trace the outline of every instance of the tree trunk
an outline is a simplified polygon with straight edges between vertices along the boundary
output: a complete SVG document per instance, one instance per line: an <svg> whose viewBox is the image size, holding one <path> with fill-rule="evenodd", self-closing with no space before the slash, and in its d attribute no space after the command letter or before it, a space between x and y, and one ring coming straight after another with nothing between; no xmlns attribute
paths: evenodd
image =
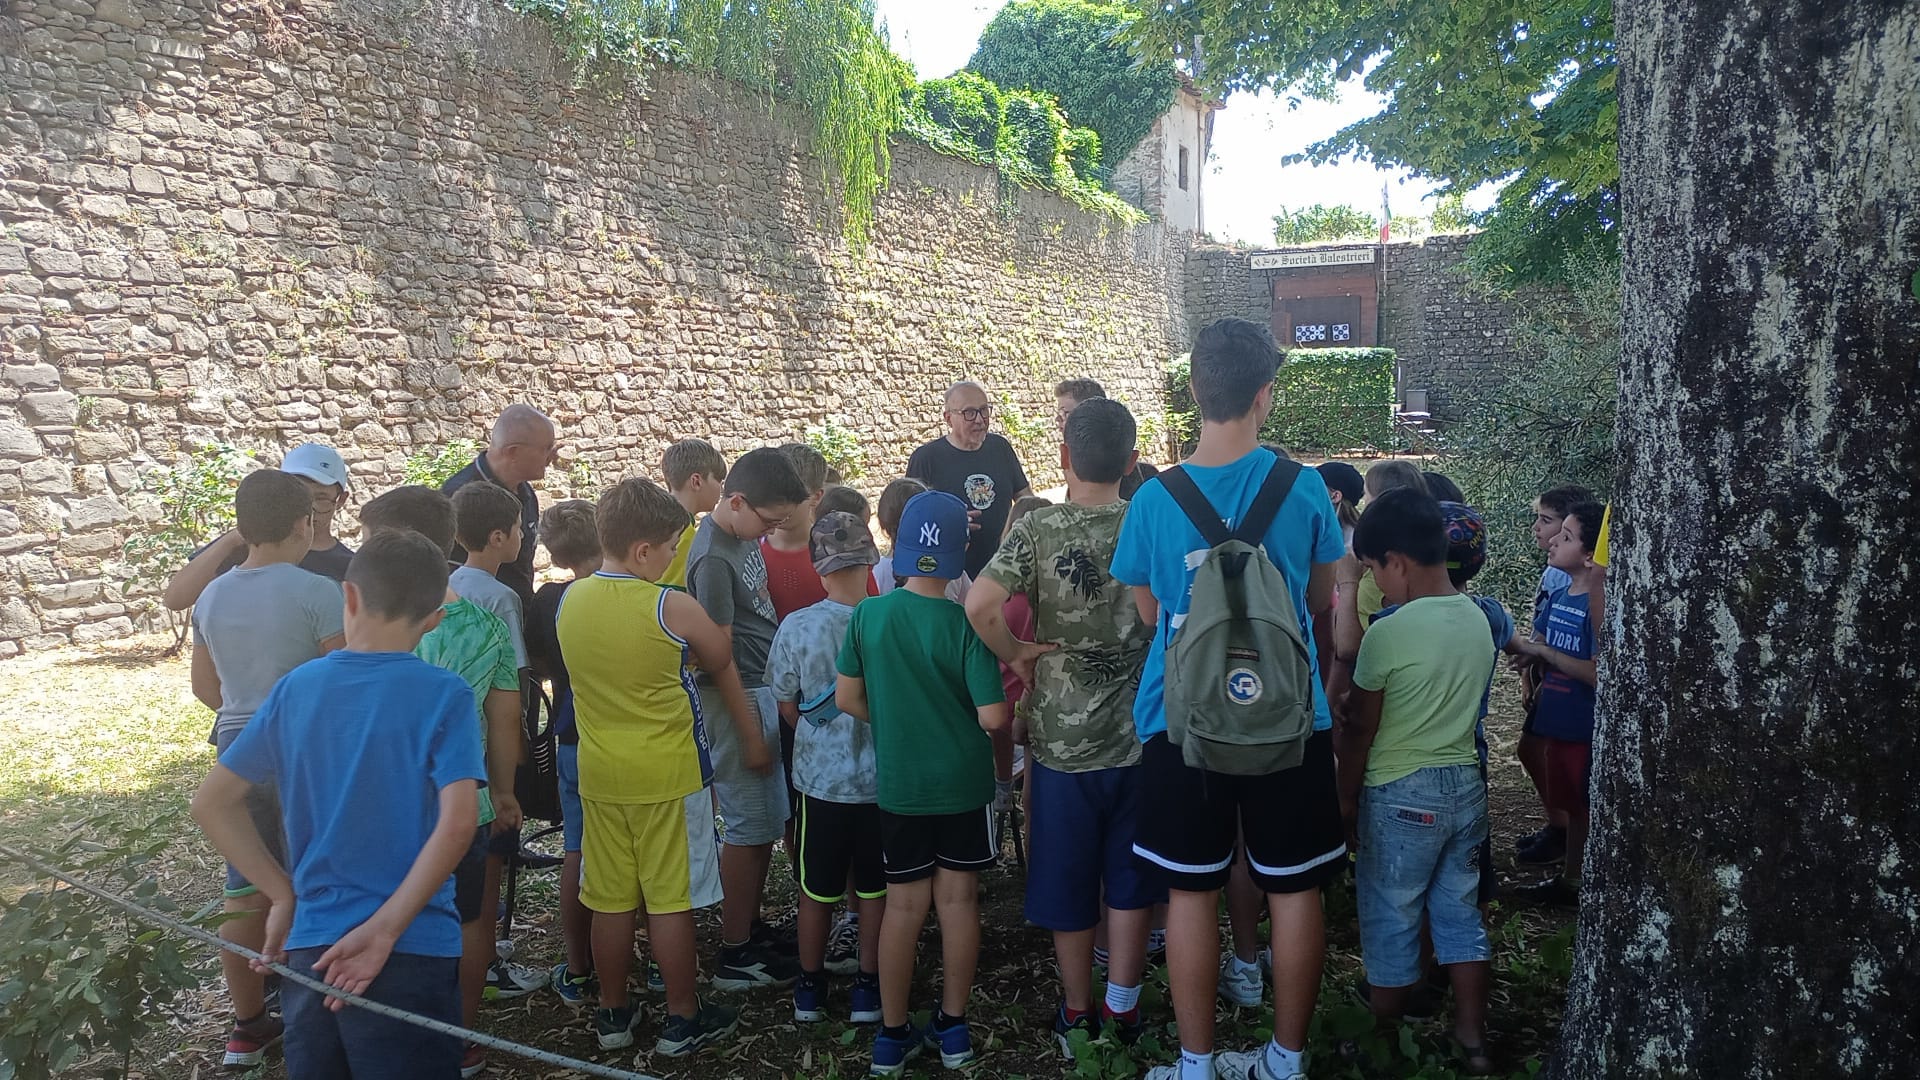
<svg viewBox="0 0 1920 1080"><path fill-rule="evenodd" d="M1614 538L1597 741L1595 835L1588 857L1577 955L1557 1071L1564 1078L1911 1076L1920 1057L1920 692L1920 496L1920 300L1920 4L1910 0L1623 0L1619 15L1625 301Z"/></svg>

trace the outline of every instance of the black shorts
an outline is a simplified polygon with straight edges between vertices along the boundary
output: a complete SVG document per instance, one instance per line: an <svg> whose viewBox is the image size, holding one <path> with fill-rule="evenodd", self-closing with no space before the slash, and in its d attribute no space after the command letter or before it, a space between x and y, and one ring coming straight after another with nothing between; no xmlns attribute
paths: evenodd
<svg viewBox="0 0 1920 1080"><path fill-rule="evenodd" d="M1189 767L1164 733L1155 735L1143 747L1139 796L1141 808L1133 848L1168 889L1209 892L1225 885L1239 839L1243 837L1251 879L1267 893L1294 893L1318 888L1347 868L1345 832L1339 809L1331 732L1316 732L1307 742L1302 763L1295 768L1264 776L1234 776Z"/></svg>
<svg viewBox="0 0 1920 1080"><path fill-rule="evenodd" d="M973 810L945 815L900 815L881 810L881 843L885 880L892 885L927 880L939 868L973 873L993 866L998 854L990 805Z"/></svg>
<svg viewBox="0 0 1920 1080"><path fill-rule="evenodd" d="M454 869L455 899L456 914L463 926L481 917L486 863L489 856L491 824L478 827L473 843Z"/></svg>
<svg viewBox="0 0 1920 1080"><path fill-rule="evenodd" d="M825 904L844 900L850 872L856 894L863 899L874 899L885 895L886 883L881 854L881 813L877 805L837 803L802 794L796 825L800 887L809 898Z"/></svg>

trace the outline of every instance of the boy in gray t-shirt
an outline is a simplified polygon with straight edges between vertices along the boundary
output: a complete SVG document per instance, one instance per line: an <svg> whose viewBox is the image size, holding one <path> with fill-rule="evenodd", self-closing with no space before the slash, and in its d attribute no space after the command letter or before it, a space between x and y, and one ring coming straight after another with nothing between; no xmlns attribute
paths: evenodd
<svg viewBox="0 0 1920 1080"><path fill-rule="evenodd" d="M249 548L245 562L208 585L193 610L192 689L197 699L216 711L215 742L222 755L283 675L343 644L343 599L339 584L298 567L312 540L313 497L299 478L274 470L258 470L243 479L234 496L238 528ZM263 977L230 952L221 955L235 1021L223 1060L228 1067L250 1067L260 1062L268 1045L280 1036L280 1022L266 1010ZM283 848L272 841L281 835L279 808L270 788L255 788L247 803L272 855L284 862ZM264 911L266 903L244 878L228 865L225 885L226 911L240 913ZM228 940L259 951L265 944L265 920L257 916L224 922L219 933Z"/></svg>
<svg viewBox="0 0 1920 1080"><path fill-rule="evenodd" d="M456 539L467 554L467 562L450 573L449 586L458 596L499 617L507 625L517 668L528 668L522 602L519 594L496 577L501 566L516 563L524 540L520 524L521 505L518 498L500 486L487 482L475 482L462 487L452 495Z"/></svg>

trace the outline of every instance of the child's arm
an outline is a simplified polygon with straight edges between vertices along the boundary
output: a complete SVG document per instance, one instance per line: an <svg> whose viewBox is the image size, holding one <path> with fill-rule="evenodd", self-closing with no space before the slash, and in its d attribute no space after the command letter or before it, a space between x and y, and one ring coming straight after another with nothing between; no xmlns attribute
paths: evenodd
<svg viewBox="0 0 1920 1080"><path fill-rule="evenodd" d="M785 700L778 702L779 716L785 726L791 729L796 729L800 718L800 712L798 703Z"/></svg>
<svg viewBox="0 0 1920 1080"><path fill-rule="evenodd" d="M1136 585L1131 588L1136 608L1144 625L1157 629L1160 605L1149 586Z"/></svg>
<svg viewBox="0 0 1920 1080"><path fill-rule="evenodd" d="M1597 662L1592 659L1581 659L1561 651L1542 641L1516 638L1515 642L1521 653L1541 660L1545 665L1589 686L1597 686Z"/></svg>
<svg viewBox="0 0 1920 1080"><path fill-rule="evenodd" d="M864 678L836 673L836 703L842 712L864 722L870 722L868 702Z"/></svg>
<svg viewBox="0 0 1920 1080"><path fill-rule="evenodd" d="M1358 653L1363 634L1358 615L1358 588L1363 569L1356 558L1346 555L1335 566L1334 578L1337 585L1334 607L1333 651L1335 659L1345 664L1351 664Z"/></svg>
<svg viewBox="0 0 1920 1080"><path fill-rule="evenodd" d="M1354 840L1357 818L1357 801L1364 779L1368 756L1379 731L1384 696L1382 690L1365 690L1356 685L1349 695L1346 721L1335 730L1338 789L1343 818L1347 823L1350 844Z"/></svg>
<svg viewBox="0 0 1920 1080"><path fill-rule="evenodd" d="M733 721L746 768L763 776L770 772L774 758L762 733L758 709L745 690L734 665L730 629L716 626L700 603L685 593L669 592L662 617L668 630L686 641L702 669L712 678Z"/></svg>
<svg viewBox="0 0 1920 1080"><path fill-rule="evenodd" d="M190 666L190 677L192 692L195 698L208 708L218 712L223 702L220 680L209 649L204 640L196 636Z"/></svg>
<svg viewBox="0 0 1920 1080"><path fill-rule="evenodd" d="M1010 715L1007 703L1003 701L977 707L979 726L990 735L996 735L1007 730L1010 724ZM1009 768L1011 756L1009 752Z"/></svg>
<svg viewBox="0 0 1920 1080"><path fill-rule="evenodd" d="M236 554L244 556L247 549L245 541L236 527L220 536L169 578L162 595L163 606L172 611L182 611L192 606L212 581L218 576L221 565Z"/></svg>
<svg viewBox="0 0 1920 1080"><path fill-rule="evenodd" d="M214 848L269 900L268 937L263 953L270 961L283 959L281 947L290 924L294 899L289 876L267 849L244 802L251 783L224 764L216 763L193 796L190 812Z"/></svg>
<svg viewBox="0 0 1920 1080"><path fill-rule="evenodd" d="M395 892L366 920L328 948L313 964L315 972L333 987L355 994L363 993L381 971L399 937L452 874L459 861L471 845L477 818L477 783L472 780L460 780L439 789L439 816L434 829ZM336 1012L346 1006L339 998L328 998L328 1007Z"/></svg>
<svg viewBox="0 0 1920 1080"><path fill-rule="evenodd" d="M1006 588L990 576L984 575L970 587L965 604L968 618L975 631L998 659L1007 664L1024 685L1031 686L1035 683L1035 663L1038 657L1056 648L1058 644L1021 641L1015 636L1005 619L1004 606L1011 595Z"/></svg>
<svg viewBox="0 0 1920 1080"><path fill-rule="evenodd" d="M486 767L491 798L495 814L492 831L497 834L519 827L522 821L522 812L514 793L516 769L520 761L522 700L519 692L493 688L488 691L483 707L487 729Z"/></svg>

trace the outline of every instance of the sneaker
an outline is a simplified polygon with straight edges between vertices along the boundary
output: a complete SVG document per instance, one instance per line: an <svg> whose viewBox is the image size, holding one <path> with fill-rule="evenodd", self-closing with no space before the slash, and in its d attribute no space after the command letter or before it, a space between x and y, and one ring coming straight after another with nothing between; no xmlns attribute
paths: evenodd
<svg viewBox="0 0 1920 1080"><path fill-rule="evenodd" d="M566 963L562 962L553 968L550 977L550 985L565 1004L577 1011L595 1002L597 995L591 974L573 974Z"/></svg>
<svg viewBox="0 0 1920 1080"><path fill-rule="evenodd" d="M598 1046L604 1050L623 1049L633 1044L633 1031L639 1020L638 1009L631 1004L616 1008L596 1008L593 1019Z"/></svg>
<svg viewBox="0 0 1920 1080"><path fill-rule="evenodd" d="M726 1040L737 1029L738 1013L730 1008L703 1004L692 1018L670 1015L664 1029L656 1042L655 1053L668 1057L684 1056Z"/></svg>
<svg viewBox="0 0 1920 1080"><path fill-rule="evenodd" d="M465 1043L463 1050L460 1073L463 1080L470 1080L484 1072L487 1064L484 1053L478 1045L470 1043Z"/></svg>
<svg viewBox="0 0 1920 1080"><path fill-rule="evenodd" d="M1150 963L1163 960L1166 952L1166 931L1162 929L1154 929L1149 932L1147 951L1147 958Z"/></svg>
<svg viewBox="0 0 1920 1080"><path fill-rule="evenodd" d="M1418 988L1409 993L1402 1008L1401 1019L1414 1022L1424 1022L1432 1020L1438 1013L1438 1002L1434 995L1424 989ZM1371 1009L1371 985L1363 977L1355 981L1353 988L1354 997L1363 1005Z"/></svg>
<svg viewBox="0 0 1920 1080"><path fill-rule="evenodd" d="M1076 1059L1071 1036L1074 1031L1084 1032L1089 1043L1098 1039L1101 1034L1101 1024L1096 1014L1089 1012L1071 1021L1067 1019L1065 1007L1061 1005L1056 1010L1053 1026L1054 1039L1065 1059L1070 1062Z"/></svg>
<svg viewBox="0 0 1920 1080"><path fill-rule="evenodd" d="M750 945L723 947L718 954L711 983L716 989L724 991L744 991L765 988L783 989L792 985L799 976L798 964L790 959L771 955Z"/></svg>
<svg viewBox="0 0 1920 1080"><path fill-rule="evenodd" d="M1575 910L1579 907L1579 889L1562 877L1556 875L1528 885L1512 887L1509 894L1517 902Z"/></svg>
<svg viewBox="0 0 1920 1080"><path fill-rule="evenodd" d="M1145 1031L1145 1025L1138 1007L1123 1013L1115 1013L1106 1008L1103 1001L1101 1008L1102 1029L1112 1034L1122 1045L1133 1046Z"/></svg>
<svg viewBox="0 0 1920 1080"><path fill-rule="evenodd" d="M824 1021L826 1017L827 978L824 972L816 973L803 972L795 983L793 993L793 1013L795 1021L809 1023Z"/></svg>
<svg viewBox="0 0 1920 1080"><path fill-rule="evenodd" d="M1516 860L1522 864L1543 865L1558 862L1564 859L1566 851L1566 829L1547 825L1515 843Z"/></svg>
<svg viewBox="0 0 1920 1080"><path fill-rule="evenodd" d="M748 944L772 955L789 959L798 959L797 938L791 925L780 927L756 920L750 933Z"/></svg>
<svg viewBox="0 0 1920 1080"><path fill-rule="evenodd" d="M833 975L854 976L859 970L859 926L857 921L851 920L842 915L835 923L830 934L826 955L825 970Z"/></svg>
<svg viewBox="0 0 1920 1080"><path fill-rule="evenodd" d="M278 1018L282 1015L282 977L276 973L270 972L265 975L263 983L265 1012L271 1016Z"/></svg>
<svg viewBox="0 0 1920 1080"><path fill-rule="evenodd" d="M1272 985L1272 953L1270 948L1261 948L1257 961L1263 981L1267 985Z"/></svg>
<svg viewBox="0 0 1920 1080"><path fill-rule="evenodd" d="M1235 963L1235 958L1231 952L1221 960L1218 988L1219 997L1231 1005L1244 1008L1261 1006L1265 999L1265 984L1258 964L1242 967Z"/></svg>
<svg viewBox="0 0 1920 1080"><path fill-rule="evenodd" d="M882 1006L877 974L860 973L855 976L851 991L850 1012L850 1023L859 1024L880 1023L882 1018Z"/></svg>
<svg viewBox="0 0 1920 1080"><path fill-rule="evenodd" d="M1277 1076L1267 1069L1264 1047L1253 1051L1231 1051L1217 1054L1215 1060L1215 1073L1217 1077L1250 1080L1305 1080L1305 1072L1294 1072L1285 1077Z"/></svg>
<svg viewBox="0 0 1920 1080"><path fill-rule="evenodd" d="M267 1013L261 1015L243 1023L237 1021L231 1030L224 1053L223 1066L230 1069L249 1069L261 1064L264 1060L267 1050L282 1039L284 1027L280 1019Z"/></svg>
<svg viewBox="0 0 1920 1080"><path fill-rule="evenodd" d="M664 994L666 990L665 979L656 962L648 961L646 973L646 988L651 992Z"/></svg>
<svg viewBox="0 0 1920 1080"><path fill-rule="evenodd" d="M515 856L515 861L519 867L531 870L551 869L562 865L564 860L561 856L538 851L523 844L518 850Z"/></svg>
<svg viewBox="0 0 1920 1080"><path fill-rule="evenodd" d="M873 1056L868 1075L872 1077L888 1077L900 1075L906 1064L917 1056L926 1044L926 1034L915 1029L909 1024L904 1035L897 1037L889 1035L884 1028L875 1037Z"/></svg>
<svg viewBox="0 0 1920 1080"><path fill-rule="evenodd" d="M943 1065L949 1069L959 1069L972 1064L976 1057L972 1044L969 1026L965 1020L954 1021L944 1028L940 1026L944 1017L937 1014L926 1030L924 1038L927 1045L938 1050Z"/></svg>
<svg viewBox="0 0 1920 1080"><path fill-rule="evenodd" d="M483 995L484 1000L493 1001L513 999L527 995L549 984L549 978L531 968L504 960L496 960L489 968Z"/></svg>

